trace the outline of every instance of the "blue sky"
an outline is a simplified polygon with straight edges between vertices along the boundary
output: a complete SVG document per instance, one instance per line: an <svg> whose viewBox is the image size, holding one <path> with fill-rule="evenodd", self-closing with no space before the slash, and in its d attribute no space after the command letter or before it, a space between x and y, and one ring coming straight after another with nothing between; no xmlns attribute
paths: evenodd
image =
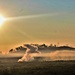
<svg viewBox="0 0 75 75"><path fill-rule="evenodd" d="M75 13L75 9L74 11L75 5L75 1L73 0L2 0L0 1L0 5L1 7L0 8L3 8L7 11L5 12L13 14L9 16L18 15L24 15L22 14L26 15L24 14L30 14L43 13L56 12L64 12L71 13ZM8 9L6 10L5 8L6 8Z"/></svg>
<svg viewBox="0 0 75 75"><path fill-rule="evenodd" d="M23 16L32 15L45 14L49 13L47 14L53 14L55 15L42 17L29 19L14 20L5 22L1 28L0 29L0 46L1 50L9 49L21 44L26 43L45 43L50 44L48 43L53 43L57 44L59 42L61 44L70 44L71 46L75 46L75 0L0 0L0 13L7 18Z"/></svg>

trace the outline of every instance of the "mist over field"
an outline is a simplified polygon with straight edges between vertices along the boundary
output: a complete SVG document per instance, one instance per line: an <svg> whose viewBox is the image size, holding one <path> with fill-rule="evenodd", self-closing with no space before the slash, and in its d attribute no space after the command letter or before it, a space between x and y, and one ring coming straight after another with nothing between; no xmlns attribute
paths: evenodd
<svg viewBox="0 0 75 75"><path fill-rule="evenodd" d="M75 48L68 46L60 46L52 45L48 46L44 44L42 45L35 46L35 44L25 44L23 45L13 49L9 50L10 51L6 53L0 52L0 74L3 75L22 75L20 74L25 75L48 75L52 74L51 75L75 75L75 66L74 68L75 64Z"/></svg>
<svg viewBox="0 0 75 75"><path fill-rule="evenodd" d="M70 50L72 51L68 50L64 50L58 51L60 50L55 51L51 51L47 50L47 52L43 51L42 50L40 54L33 53L29 55L33 56L32 57L36 59L39 58L40 61L50 61L63 60L75 60L75 51ZM19 53L15 52L15 53L1 54L0 52L0 58L12 58L10 59L17 57L23 58L22 57L24 56L25 52L21 53L23 52L20 53L19 51ZM16 63L18 61L17 59Z"/></svg>

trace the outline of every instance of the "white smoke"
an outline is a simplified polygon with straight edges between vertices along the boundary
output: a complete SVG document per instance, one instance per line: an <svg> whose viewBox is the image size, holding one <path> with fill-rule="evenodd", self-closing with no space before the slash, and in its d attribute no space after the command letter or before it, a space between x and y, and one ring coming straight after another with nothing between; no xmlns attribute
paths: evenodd
<svg viewBox="0 0 75 75"><path fill-rule="evenodd" d="M31 45L27 44L29 45L24 45L25 49L26 47L27 49L24 55L21 59L18 60L18 62L23 62L36 61L50 61L63 60L75 60L75 51L69 50L64 50L58 51L60 50L50 52L50 51L47 53L45 53L38 51L38 47L33 45Z"/></svg>
<svg viewBox="0 0 75 75"><path fill-rule="evenodd" d="M75 51L71 50L56 50L58 51L54 51L46 53L42 53L41 52L40 57L44 57L42 59L45 61L55 61L59 60L59 61L63 60L64 61L71 60L75 60ZM39 55L38 54L38 56L39 56Z"/></svg>
<svg viewBox="0 0 75 75"><path fill-rule="evenodd" d="M18 62L24 62L25 60L25 62L29 61L33 61L34 60L34 56L41 53L42 52L38 51L38 47L37 47L33 45L26 44L22 47L28 48L27 49L24 55L21 59L18 60Z"/></svg>
<svg viewBox="0 0 75 75"><path fill-rule="evenodd" d="M49 54L51 55L49 55L52 60L75 60L75 51L66 50L62 50L60 51L56 51Z"/></svg>

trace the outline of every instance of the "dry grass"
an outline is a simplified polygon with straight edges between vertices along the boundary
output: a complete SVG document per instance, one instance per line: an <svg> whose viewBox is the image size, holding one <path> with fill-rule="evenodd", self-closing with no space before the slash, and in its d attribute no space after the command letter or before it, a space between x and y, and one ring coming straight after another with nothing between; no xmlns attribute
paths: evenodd
<svg viewBox="0 0 75 75"><path fill-rule="evenodd" d="M19 63L17 62L18 58L5 58L3 59L4 58L0 59L0 75L75 75L75 61L52 61L50 62L51 61L37 62L27 62Z"/></svg>

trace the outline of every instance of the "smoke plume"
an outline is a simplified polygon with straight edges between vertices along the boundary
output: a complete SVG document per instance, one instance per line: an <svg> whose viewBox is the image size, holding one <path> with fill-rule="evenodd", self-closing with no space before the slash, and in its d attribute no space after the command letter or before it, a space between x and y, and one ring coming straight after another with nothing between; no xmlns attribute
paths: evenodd
<svg viewBox="0 0 75 75"><path fill-rule="evenodd" d="M28 48L27 49L24 55L21 59L18 60L18 62L24 62L35 61L39 60L37 61L50 61L63 60L75 60L75 51L69 50L62 50L58 51L60 50L50 52L50 49L46 54L45 52L41 52L39 51L37 46L33 45L26 44L22 47Z"/></svg>
<svg viewBox="0 0 75 75"><path fill-rule="evenodd" d="M22 47L28 48L27 49L24 55L21 59L18 60L18 62L22 62L27 61L25 62L30 61L34 60L34 56L41 53L42 52L38 51L38 47L33 45L26 44Z"/></svg>

